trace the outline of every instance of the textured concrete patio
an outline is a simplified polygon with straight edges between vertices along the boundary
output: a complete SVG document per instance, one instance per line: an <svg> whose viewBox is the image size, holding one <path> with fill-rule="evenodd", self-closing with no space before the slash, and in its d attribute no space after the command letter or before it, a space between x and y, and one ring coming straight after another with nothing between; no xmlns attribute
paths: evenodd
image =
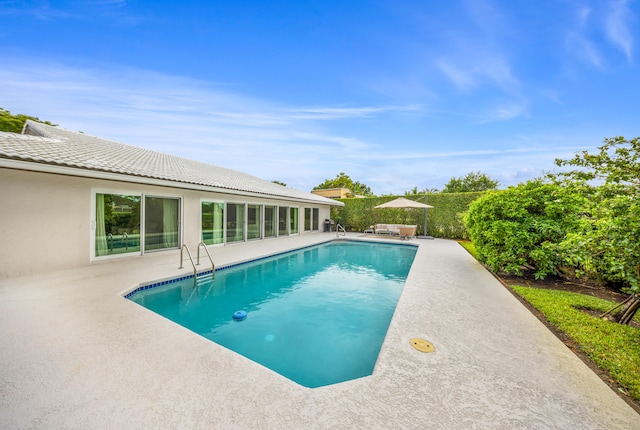
<svg viewBox="0 0 640 430"><path fill-rule="evenodd" d="M190 272L188 267L179 271L177 251L94 265L85 268L0 280L0 428L152 428L295 429L318 428L551 429L640 429L640 417L454 241L413 239L419 249L372 376L316 389L304 388L123 298L122 293L143 282ZM218 266L334 238L328 232L212 249ZM435 353L421 353L410 347L409 338L422 337L435 344Z"/></svg>

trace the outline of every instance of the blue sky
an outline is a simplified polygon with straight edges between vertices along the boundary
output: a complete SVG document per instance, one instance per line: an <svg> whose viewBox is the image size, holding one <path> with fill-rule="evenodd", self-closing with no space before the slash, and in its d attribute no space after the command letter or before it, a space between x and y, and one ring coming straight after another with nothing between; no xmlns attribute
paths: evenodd
<svg viewBox="0 0 640 430"><path fill-rule="evenodd" d="M231 168L307 191L342 171L370 187L375 194L401 194L410 189L442 188L449 179L479 170L498 180L503 188L554 170L554 158L570 158L577 150L593 150L608 136L640 137L640 71L638 59L640 4L630 0L503 0L455 0L444 2L399 0L243 1L129 1L123 0L33 1L0 0L0 107L54 122L65 128Z"/></svg>

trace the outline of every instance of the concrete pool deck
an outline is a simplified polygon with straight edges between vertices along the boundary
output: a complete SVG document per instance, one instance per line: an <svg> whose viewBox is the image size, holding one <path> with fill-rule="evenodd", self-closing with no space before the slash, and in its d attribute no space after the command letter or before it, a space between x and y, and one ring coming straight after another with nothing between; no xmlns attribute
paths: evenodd
<svg viewBox="0 0 640 430"><path fill-rule="evenodd" d="M289 429L323 428L546 429L640 429L640 417L460 246L451 240L413 240L419 248L372 376L314 389L304 388L271 371L193 333L123 298L122 294L143 282L192 272L188 262L178 271L178 252L166 252L75 269L0 280L0 428L160 428ZM256 242L254 246L240 245L212 248L212 256L219 266L332 239L336 235L327 233ZM420 353L408 344L412 337L425 338L435 345L435 353Z"/></svg>

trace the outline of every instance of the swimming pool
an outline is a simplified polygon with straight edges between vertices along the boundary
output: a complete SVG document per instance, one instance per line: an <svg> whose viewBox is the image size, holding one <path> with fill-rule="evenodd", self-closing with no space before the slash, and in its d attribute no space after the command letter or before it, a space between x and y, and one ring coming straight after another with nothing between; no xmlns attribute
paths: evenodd
<svg viewBox="0 0 640 430"><path fill-rule="evenodd" d="M199 282L194 289L193 277L129 294L129 299L304 386L312 388L337 383L371 374L417 249L409 245L338 241L299 250L217 271L214 279ZM247 311L247 318L241 321L233 320L237 310Z"/></svg>

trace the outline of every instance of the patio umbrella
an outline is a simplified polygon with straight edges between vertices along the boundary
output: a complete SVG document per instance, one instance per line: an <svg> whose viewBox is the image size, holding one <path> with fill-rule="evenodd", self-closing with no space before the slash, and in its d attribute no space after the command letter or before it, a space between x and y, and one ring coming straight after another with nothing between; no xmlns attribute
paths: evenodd
<svg viewBox="0 0 640 430"><path fill-rule="evenodd" d="M408 209L413 208L417 208L424 209L425 213L424 222L424 236L421 238L429 238L429 236L426 236L427 218L427 209L433 208L433 206L422 203L401 197L373 207L377 209L392 208L404 208Z"/></svg>

